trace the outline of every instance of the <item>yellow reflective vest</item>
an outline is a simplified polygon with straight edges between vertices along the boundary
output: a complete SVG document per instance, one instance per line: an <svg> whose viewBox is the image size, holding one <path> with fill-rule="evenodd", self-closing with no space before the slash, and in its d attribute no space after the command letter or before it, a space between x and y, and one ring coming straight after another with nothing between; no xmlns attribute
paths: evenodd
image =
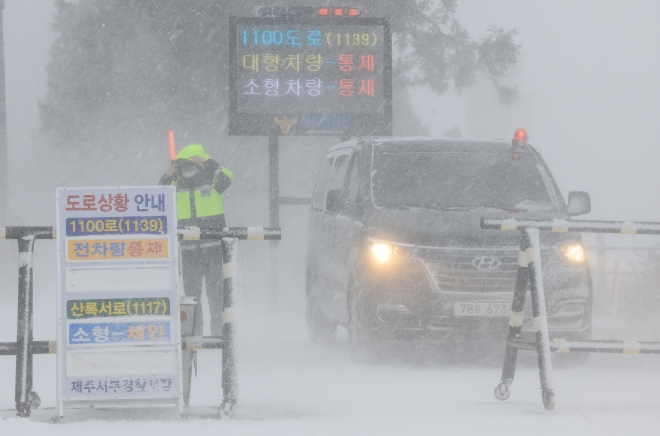
<svg viewBox="0 0 660 436"><path fill-rule="evenodd" d="M213 177L213 184L198 186L193 190L178 188L178 179L173 180L172 184L177 186L176 200L177 208L177 216L179 220L187 219L197 217L206 217L224 214L225 210L223 200L223 194L218 192L214 187L216 182L217 174ZM221 172L231 179L233 179L233 174L225 168L222 168Z"/></svg>

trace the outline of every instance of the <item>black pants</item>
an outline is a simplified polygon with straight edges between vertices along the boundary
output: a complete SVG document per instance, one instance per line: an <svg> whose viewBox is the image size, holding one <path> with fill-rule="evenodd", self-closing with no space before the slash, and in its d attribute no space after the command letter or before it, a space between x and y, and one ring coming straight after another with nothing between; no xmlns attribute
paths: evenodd
<svg viewBox="0 0 660 436"><path fill-rule="evenodd" d="M203 319L201 301L202 287L205 283L211 317L210 324L212 336L222 336L223 293L222 252L221 241L208 241L183 243L181 247L182 253L182 270L185 295L197 297L198 301L195 312L194 336L201 336L203 331Z"/></svg>

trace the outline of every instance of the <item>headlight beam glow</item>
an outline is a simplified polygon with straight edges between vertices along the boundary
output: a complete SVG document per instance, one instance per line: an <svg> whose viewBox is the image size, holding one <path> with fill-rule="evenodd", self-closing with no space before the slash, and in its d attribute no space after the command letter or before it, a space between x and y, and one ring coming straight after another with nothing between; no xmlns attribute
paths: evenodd
<svg viewBox="0 0 660 436"><path fill-rule="evenodd" d="M582 245L576 244L578 245L573 245L562 248L562 251L567 259L573 262L577 263L581 263L585 261L586 257L585 252Z"/></svg>
<svg viewBox="0 0 660 436"><path fill-rule="evenodd" d="M393 249L391 245L382 243L374 243L371 248L371 252L375 259L381 263L384 263L388 261L393 253Z"/></svg>

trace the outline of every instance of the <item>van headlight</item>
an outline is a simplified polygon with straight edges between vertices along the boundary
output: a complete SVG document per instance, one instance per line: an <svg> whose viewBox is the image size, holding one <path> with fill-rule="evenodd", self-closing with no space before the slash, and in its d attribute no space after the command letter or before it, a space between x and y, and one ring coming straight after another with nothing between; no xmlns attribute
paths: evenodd
<svg viewBox="0 0 660 436"><path fill-rule="evenodd" d="M580 244L570 244L555 249L555 253L557 257L562 263L576 265L585 263L586 259L586 254L582 245Z"/></svg>
<svg viewBox="0 0 660 436"><path fill-rule="evenodd" d="M394 251L393 247L391 245L384 243L374 243L371 247L370 251L372 255L378 262L383 263L388 262Z"/></svg>
<svg viewBox="0 0 660 436"><path fill-rule="evenodd" d="M373 242L369 248L372 259L376 261L377 264L385 265L386 264L400 264L408 260L413 250L412 246L407 246L396 244L392 244L384 242Z"/></svg>

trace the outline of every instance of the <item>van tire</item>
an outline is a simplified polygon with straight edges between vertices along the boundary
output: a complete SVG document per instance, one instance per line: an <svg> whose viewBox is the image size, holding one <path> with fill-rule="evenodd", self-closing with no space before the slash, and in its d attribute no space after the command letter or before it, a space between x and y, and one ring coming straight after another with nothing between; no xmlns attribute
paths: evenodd
<svg viewBox="0 0 660 436"><path fill-rule="evenodd" d="M372 317L369 316L369 306L365 300L358 283L354 278L349 278L349 286L347 290L347 298L348 326L347 324L349 350L353 359L359 359L363 355L373 350L374 340L372 330Z"/></svg>
<svg viewBox="0 0 660 436"><path fill-rule="evenodd" d="M312 287L313 277L310 270L308 269L306 280L306 291L307 295L306 308L306 319L309 337L310 341L315 342L330 343L334 341L336 337L337 327L337 323L324 316L316 304L315 297L315 293Z"/></svg>

